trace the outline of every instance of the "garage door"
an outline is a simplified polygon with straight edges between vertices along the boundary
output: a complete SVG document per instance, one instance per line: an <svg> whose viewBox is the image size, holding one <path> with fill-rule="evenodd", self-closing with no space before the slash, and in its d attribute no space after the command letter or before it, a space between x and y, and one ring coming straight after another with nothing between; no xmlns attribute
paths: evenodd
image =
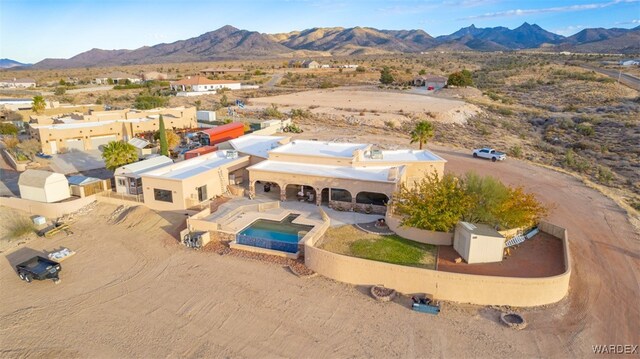
<svg viewBox="0 0 640 359"><path fill-rule="evenodd" d="M75 150L80 151L84 151L84 143L82 139L70 139L66 140L66 147L68 151L72 151Z"/></svg>
<svg viewBox="0 0 640 359"><path fill-rule="evenodd" d="M115 135L109 135L105 136L99 136L91 137L91 148L93 149L97 149L102 150L102 147L112 141L116 141L117 139Z"/></svg>

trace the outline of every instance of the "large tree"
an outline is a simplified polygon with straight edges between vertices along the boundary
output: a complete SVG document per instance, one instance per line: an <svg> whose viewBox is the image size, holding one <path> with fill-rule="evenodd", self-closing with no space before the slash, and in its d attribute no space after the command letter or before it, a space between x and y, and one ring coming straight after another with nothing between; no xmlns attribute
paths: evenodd
<svg viewBox="0 0 640 359"><path fill-rule="evenodd" d="M176 147L180 142L180 136L170 129L166 129L165 131L167 142L168 148L171 149ZM154 140L159 141L160 139L160 131L158 131L154 133Z"/></svg>
<svg viewBox="0 0 640 359"><path fill-rule="evenodd" d="M36 114L40 114L43 113L46 107L46 103L43 97L41 96L34 96L33 99L32 111L36 113Z"/></svg>
<svg viewBox="0 0 640 359"><path fill-rule="evenodd" d="M131 144L120 141L112 141L104 146L102 156L105 161L106 168L110 170L114 170L117 168L130 163L136 162L138 159L138 154L136 148Z"/></svg>
<svg viewBox="0 0 640 359"><path fill-rule="evenodd" d="M464 70L450 74L449 79L448 77L447 85L462 87L473 86L473 81L471 72L465 69Z"/></svg>
<svg viewBox="0 0 640 359"><path fill-rule="evenodd" d="M394 78L389 67L385 65L381 71L380 83L388 85L394 83Z"/></svg>
<svg viewBox="0 0 640 359"><path fill-rule="evenodd" d="M434 136L434 127L431 122L422 120L418 122L415 127L410 133L411 139L410 143L414 143L419 142L419 148L423 150L423 144L426 144L428 140Z"/></svg>
<svg viewBox="0 0 640 359"><path fill-rule="evenodd" d="M436 172L427 176L410 189L404 186L393 196L394 200L392 205L395 212L402 216L402 225L426 230L447 232L451 231L457 223L472 205L471 199L466 193L460 180L450 174L445 174L441 180Z"/></svg>
<svg viewBox="0 0 640 359"><path fill-rule="evenodd" d="M160 153L161 155L168 156L169 154L167 137L164 122L163 117L164 116L160 115L159 120L159 129Z"/></svg>

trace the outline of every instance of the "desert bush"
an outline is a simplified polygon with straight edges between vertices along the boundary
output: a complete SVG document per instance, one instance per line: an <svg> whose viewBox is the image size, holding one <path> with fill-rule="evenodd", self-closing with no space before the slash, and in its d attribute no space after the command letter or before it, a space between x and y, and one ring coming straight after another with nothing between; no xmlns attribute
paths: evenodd
<svg viewBox="0 0 640 359"><path fill-rule="evenodd" d="M0 123L0 134L5 135L17 135L18 131L18 129L14 124L7 122L2 122L4 123Z"/></svg>
<svg viewBox="0 0 640 359"><path fill-rule="evenodd" d="M595 131L593 127L592 126L585 123L580 123L576 128L577 132L578 132L584 136L593 136L595 133Z"/></svg>
<svg viewBox="0 0 640 359"><path fill-rule="evenodd" d="M271 106L265 109L263 113L264 113L264 116L269 117L277 118L280 119L284 117L284 113L283 115L278 109L277 105L275 104L271 104Z"/></svg>
<svg viewBox="0 0 640 359"><path fill-rule="evenodd" d="M14 217L10 222L8 226L8 236L13 239L21 237L27 234L35 232L35 226L31 220L27 218L23 217Z"/></svg>
<svg viewBox="0 0 640 359"><path fill-rule="evenodd" d="M385 121L384 123L386 127L388 127L390 129L395 129L396 127L396 126L395 122L391 121Z"/></svg>
<svg viewBox="0 0 640 359"><path fill-rule="evenodd" d="M509 153L510 155L516 158L522 158L523 156L523 152L522 147L518 145L515 145L511 147Z"/></svg>
<svg viewBox="0 0 640 359"><path fill-rule="evenodd" d="M139 94L135 99L134 107L141 110L150 109L166 106L168 102L168 98L163 97L154 95L146 94Z"/></svg>
<svg viewBox="0 0 640 359"><path fill-rule="evenodd" d="M613 172L608 168L603 166L598 166L597 178L599 182L604 184L607 185L613 180L614 176Z"/></svg>

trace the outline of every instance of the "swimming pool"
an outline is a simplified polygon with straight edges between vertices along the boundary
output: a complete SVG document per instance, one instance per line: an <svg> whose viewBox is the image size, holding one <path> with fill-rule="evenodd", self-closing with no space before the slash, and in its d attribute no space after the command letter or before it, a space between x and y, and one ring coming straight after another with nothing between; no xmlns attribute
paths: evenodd
<svg viewBox="0 0 640 359"><path fill-rule="evenodd" d="M246 245L281 251L289 253L296 253L298 250L298 242L305 234L314 227L310 225L295 224L291 222L300 215L298 214L290 214L281 221L277 221L261 219L257 220L236 235L236 243Z"/></svg>

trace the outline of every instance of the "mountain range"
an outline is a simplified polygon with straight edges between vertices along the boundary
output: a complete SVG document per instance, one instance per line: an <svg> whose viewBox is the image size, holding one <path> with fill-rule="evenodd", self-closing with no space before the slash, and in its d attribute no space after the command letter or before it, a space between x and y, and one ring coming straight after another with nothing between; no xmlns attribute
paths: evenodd
<svg viewBox="0 0 640 359"><path fill-rule="evenodd" d="M5 58L1 58L3 59L0 59L0 69L4 69L18 67L30 66L30 64L23 63L13 60Z"/></svg>
<svg viewBox="0 0 640 359"><path fill-rule="evenodd" d="M461 29L449 35L434 37L422 30L382 30L366 27L344 28L340 27L318 28L275 34L268 34L238 29L229 25L190 39L142 47L134 50L104 50L95 48L67 59L46 59L34 64L32 68L65 68L180 62L213 61L218 60L269 57L302 57L358 55L417 52L433 50L506 51L529 49L542 49L546 51L598 52L635 54L640 52L640 26L632 29L614 28L610 29L596 28L583 30L574 35L566 37L547 31L537 25L525 23L514 29L504 27L478 28L473 25Z"/></svg>

